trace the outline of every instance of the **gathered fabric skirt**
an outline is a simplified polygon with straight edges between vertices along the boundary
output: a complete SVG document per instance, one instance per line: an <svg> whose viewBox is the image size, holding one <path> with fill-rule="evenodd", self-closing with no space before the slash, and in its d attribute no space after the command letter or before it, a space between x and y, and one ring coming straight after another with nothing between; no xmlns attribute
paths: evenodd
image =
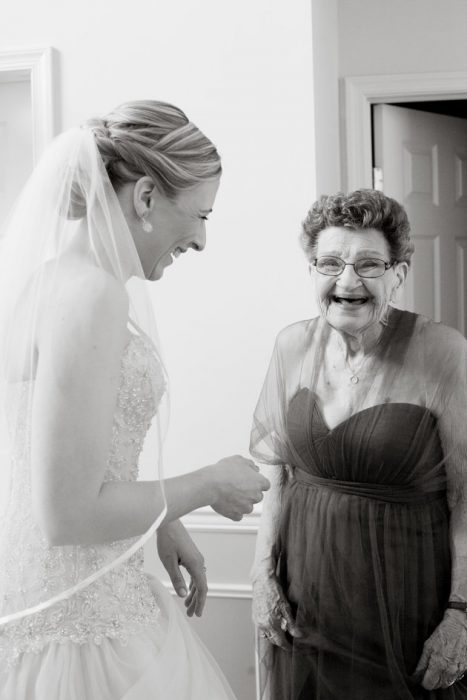
<svg viewBox="0 0 467 700"><path fill-rule="evenodd" d="M0 700L235 700L233 693L216 662L188 623L175 601L156 578L151 576L149 580L162 611L163 624L157 628L146 626L124 643L115 639L105 638L99 645L93 642L78 644L70 641L48 643L40 653L25 652L13 668L3 675L0 668Z"/></svg>
<svg viewBox="0 0 467 700"><path fill-rule="evenodd" d="M449 598L451 565L449 541L449 512L445 497L418 504L407 505L360 497L329 487L305 487L295 480L284 497L278 549L280 553L279 580L303 636L292 640L292 653L261 640L260 650L263 699L272 700L467 700L467 676L450 687L427 691L421 684L423 674L414 673L425 643L442 619Z"/></svg>

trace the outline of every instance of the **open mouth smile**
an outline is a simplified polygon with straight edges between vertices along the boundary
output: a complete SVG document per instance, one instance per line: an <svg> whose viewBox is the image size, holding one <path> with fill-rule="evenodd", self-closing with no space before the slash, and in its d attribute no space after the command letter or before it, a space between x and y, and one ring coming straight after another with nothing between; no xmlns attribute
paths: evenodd
<svg viewBox="0 0 467 700"><path fill-rule="evenodd" d="M351 306L361 306L369 301L369 297L365 296L350 296L334 295L330 296L331 301L344 307Z"/></svg>
<svg viewBox="0 0 467 700"><path fill-rule="evenodd" d="M173 257L178 258L181 254L186 252L186 249L179 247L178 247L173 250L172 255Z"/></svg>

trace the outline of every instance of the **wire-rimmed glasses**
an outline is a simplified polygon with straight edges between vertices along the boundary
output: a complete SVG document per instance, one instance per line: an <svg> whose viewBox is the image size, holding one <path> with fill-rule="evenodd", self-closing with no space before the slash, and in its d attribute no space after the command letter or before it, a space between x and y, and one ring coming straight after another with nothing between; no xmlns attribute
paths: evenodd
<svg viewBox="0 0 467 700"><path fill-rule="evenodd" d="M353 267L355 272L359 277L366 278L374 278L381 277L389 269L394 265L394 262L388 262L384 260L376 258L362 258L353 263L347 263L339 257L331 256L322 256L313 260L312 263L316 268L317 272L324 275L331 276L338 276L344 272L345 267L349 265Z"/></svg>

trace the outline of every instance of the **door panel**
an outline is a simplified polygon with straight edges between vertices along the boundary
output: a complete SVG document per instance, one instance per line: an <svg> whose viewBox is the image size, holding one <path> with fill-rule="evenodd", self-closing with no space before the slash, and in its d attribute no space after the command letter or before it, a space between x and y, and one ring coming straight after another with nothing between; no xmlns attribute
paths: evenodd
<svg viewBox="0 0 467 700"><path fill-rule="evenodd" d="M0 82L0 227L31 172L33 167L33 137L31 103L31 86L29 80L10 81Z"/></svg>
<svg viewBox="0 0 467 700"><path fill-rule="evenodd" d="M375 166L383 170L383 192L404 204L410 220L415 249L412 265L401 306L429 316L448 325L458 328L464 334L467 330L467 300L466 267L464 257L467 246L467 120L387 105L375 105L374 110L374 130Z"/></svg>

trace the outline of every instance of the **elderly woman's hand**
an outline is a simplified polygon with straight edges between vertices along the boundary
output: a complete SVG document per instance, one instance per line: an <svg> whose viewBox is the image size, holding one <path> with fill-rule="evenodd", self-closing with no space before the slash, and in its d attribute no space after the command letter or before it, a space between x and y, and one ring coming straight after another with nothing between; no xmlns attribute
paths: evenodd
<svg viewBox="0 0 467 700"><path fill-rule="evenodd" d="M286 632L295 637L300 637L301 633L295 623L290 606L275 575L267 573L263 573L254 577L253 584L253 620L258 628L259 634L278 646L286 650L291 650L292 646L286 636Z"/></svg>
<svg viewBox="0 0 467 700"><path fill-rule="evenodd" d="M423 677L422 686L429 690L449 687L462 677L467 668L467 617L465 612L449 609L445 613L444 618L425 643L422 655L417 666L415 673Z"/></svg>

